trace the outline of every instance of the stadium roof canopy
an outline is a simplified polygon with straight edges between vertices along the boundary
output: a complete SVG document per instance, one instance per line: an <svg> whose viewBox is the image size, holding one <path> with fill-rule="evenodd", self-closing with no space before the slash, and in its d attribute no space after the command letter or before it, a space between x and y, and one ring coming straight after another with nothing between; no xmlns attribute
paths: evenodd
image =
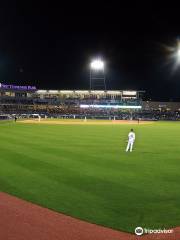
<svg viewBox="0 0 180 240"><path fill-rule="evenodd" d="M112 95L127 96L131 97L136 96L140 93L144 93L145 91L126 90L104 90L106 91L100 90L37 90L36 93L38 94L47 95L45 94L64 95L97 95Z"/></svg>

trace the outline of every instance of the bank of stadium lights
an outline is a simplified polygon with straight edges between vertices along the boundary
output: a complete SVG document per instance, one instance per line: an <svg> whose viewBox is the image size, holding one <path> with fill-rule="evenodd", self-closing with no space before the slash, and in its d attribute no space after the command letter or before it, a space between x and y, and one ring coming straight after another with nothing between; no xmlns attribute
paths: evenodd
<svg viewBox="0 0 180 240"><path fill-rule="evenodd" d="M90 66L91 69L94 70L98 71L99 70L104 70L104 62L100 59L95 59L91 61Z"/></svg>
<svg viewBox="0 0 180 240"><path fill-rule="evenodd" d="M170 58L172 58L176 66L179 66L180 64L180 41L179 38L176 42L175 46L173 47L168 47L168 49L170 53Z"/></svg>
<svg viewBox="0 0 180 240"><path fill-rule="evenodd" d="M177 40L176 47L175 45L174 51L171 55L171 58L173 58L173 63L174 61L173 66L173 70L176 71L180 66L180 40Z"/></svg>
<svg viewBox="0 0 180 240"><path fill-rule="evenodd" d="M176 60L179 65L180 63L180 46L179 46L176 53Z"/></svg>
<svg viewBox="0 0 180 240"><path fill-rule="evenodd" d="M175 44L171 46L169 46L165 45L165 49L168 54L167 64L170 64L168 63L172 64L173 67L172 70L175 71L180 67L180 39L177 39Z"/></svg>

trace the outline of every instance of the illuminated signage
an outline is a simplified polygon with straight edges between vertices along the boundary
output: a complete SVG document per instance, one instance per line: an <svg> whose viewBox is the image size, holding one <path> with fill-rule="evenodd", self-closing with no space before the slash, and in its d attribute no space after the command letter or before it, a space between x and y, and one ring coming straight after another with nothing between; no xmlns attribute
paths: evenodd
<svg viewBox="0 0 180 240"><path fill-rule="evenodd" d="M137 94L137 92L135 91L123 91L123 95L129 96L133 96Z"/></svg>
<svg viewBox="0 0 180 240"><path fill-rule="evenodd" d="M14 90L29 91L35 91L36 89L36 87L34 86L25 86L11 85L4 84L0 83L0 89L9 90Z"/></svg>
<svg viewBox="0 0 180 240"><path fill-rule="evenodd" d="M143 107L141 106L135 106L121 105L95 105L97 104L90 105L82 104L81 103L80 108L107 108L122 109L140 109Z"/></svg>

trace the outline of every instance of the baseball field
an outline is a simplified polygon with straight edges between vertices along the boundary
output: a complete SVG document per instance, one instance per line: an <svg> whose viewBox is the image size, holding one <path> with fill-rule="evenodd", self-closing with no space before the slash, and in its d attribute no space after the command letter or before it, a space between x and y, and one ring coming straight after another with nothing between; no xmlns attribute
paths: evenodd
<svg viewBox="0 0 180 240"><path fill-rule="evenodd" d="M93 223L128 232L134 232L135 227L139 226L153 229L180 226L180 190L179 186L180 180L180 122L158 122L146 124L127 124L123 123L115 124L109 121L88 122L68 121L63 120L60 125L53 121L43 122L0 122L0 191L5 192L53 210ZM130 128L133 128L137 135L133 153L125 152L127 137Z"/></svg>

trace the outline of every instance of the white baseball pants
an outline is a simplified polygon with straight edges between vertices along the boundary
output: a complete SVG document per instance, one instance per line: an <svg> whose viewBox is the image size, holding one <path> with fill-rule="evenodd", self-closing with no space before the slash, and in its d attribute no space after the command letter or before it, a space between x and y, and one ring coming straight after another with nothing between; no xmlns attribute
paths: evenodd
<svg viewBox="0 0 180 240"><path fill-rule="evenodd" d="M127 153L129 149L131 153L132 152L134 141L128 141L127 148L126 146L126 151Z"/></svg>

